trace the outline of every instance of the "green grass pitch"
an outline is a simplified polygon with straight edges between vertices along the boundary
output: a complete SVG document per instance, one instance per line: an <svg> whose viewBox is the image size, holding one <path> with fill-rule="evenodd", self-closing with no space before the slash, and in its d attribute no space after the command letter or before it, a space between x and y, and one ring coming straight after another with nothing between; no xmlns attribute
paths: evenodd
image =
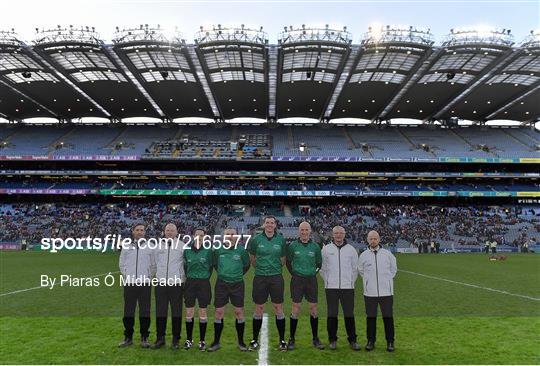
<svg viewBox="0 0 540 366"><path fill-rule="evenodd" d="M348 348L343 323L340 318L338 350L316 350L312 347L307 305L303 309L297 332L297 349L290 352L277 351L277 334L271 309L267 305L269 332L268 364L540 364L540 255L509 254L507 261L490 262L485 254L397 255L399 271L396 278L395 293L396 348L394 353L386 353L382 320L378 320L378 342L373 352L353 352ZM221 350L215 353L202 353L196 350L142 349L138 346L137 321L134 347L119 350L116 345L122 338L122 289L118 286L102 287L58 287L52 290L38 289L0 296L0 364L257 364L258 352L241 353L237 350L232 309L228 308ZM63 274L81 277L117 271L118 254L70 252L52 254L41 252L0 252L0 295L38 286L41 273L56 276ZM361 284L359 280L356 295L356 321L360 344L365 343L365 322ZM250 340L253 305L251 301L251 280L254 273L251 269L246 276L246 342ZM319 286L320 337L327 345L325 295L320 281ZM288 278L286 273L286 315L291 311ZM213 307L209 306L210 314L207 341L211 342L213 335L212 319ZM153 318L151 342L155 335ZM198 329L195 325L194 334L197 342ZM485 290L486 287L508 293ZM480 287L467 286L462 283L472 284Z"/></svg>

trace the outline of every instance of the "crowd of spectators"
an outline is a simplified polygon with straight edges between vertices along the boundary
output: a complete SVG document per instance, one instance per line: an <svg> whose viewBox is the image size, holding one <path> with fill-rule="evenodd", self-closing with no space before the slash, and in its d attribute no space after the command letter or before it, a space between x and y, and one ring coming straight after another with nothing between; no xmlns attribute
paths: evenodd
<svg viewBox="0 0 540 366"><path fill-rule="evenodd" d="M333 226L341 225L346 228L348 241L355 243L364 243L368 230L376 230L380 233L383 244L392 245L407 243L412 247L433 242L461 245L481 246L488 240L512 246L519 246L527 241L540 239L540 210L524 209L520 206L460 206L448 207L441 205L418 204L414 205L384 204L372 205L319 203L288 208L291 219L278 222L278 228L297 227L302 220L310 222L317 240L330 241ZM245 228L252 232L260 228L262 220L253 217L261 218L265 213L285 217L285 207L284 203L266 206L262 204L249 207L250 219L242 213L236 213L229 204L194 203L172 204L158 203L118 203L21 203L0 205L0 242L7 242L24 240L28 243L37 243L44 237L103 237L109 234L129 235L130 228L136 222L147 223L147 235L159 236L165 223L171 221L176 223L180 233L190 234L197 227L205 227L210 234L218 233L233 220L241 226L245 219ZM506 235L512 230L514 235Z"/></svg>
<svg viewBox="0 0 540 366"><path fill-rule="evenodd" d="M0 205L0 242L6 242L24 240L30 244L39 243L42 237L74 238L93 237L104 237L109 234L129 236L131 227L134 223L141 222L147 224L147 236L160 236L164 223L171 222L176 223L181 234L191 234L196 227L206 227L212 233L222 215L227 212L227 206L198 204L130 203L108 204L78 203L58 203L42 204L20 203L9 205Z"/></svg>
<svg viewBox="0 0 540 366"><path fill-rule="evenodd" d="M530 216L523 216L523 209L518 206L470 206L450 207L423 204L409 205L384 204L373 206L343 204L323 205L300 209L300 216L293 224L297 226L303 220L308 221L323 240L330 240L331 230L335 225L342 225L346 227L348 239L356 243L363 243L369 231L375 229L380 233L383 242L389 245L395 245L401 240L415 247L434 241L438 243L445 242L454 242L459 245L482 246L486 240L495 240L499 243L517 247L532 237L540 240L539 227L540 217L536 216L534 211L529 212ZM508 241L505 236L516 224L519 228L513 240ZM523 225L533 225L533 230Z"/></svg>

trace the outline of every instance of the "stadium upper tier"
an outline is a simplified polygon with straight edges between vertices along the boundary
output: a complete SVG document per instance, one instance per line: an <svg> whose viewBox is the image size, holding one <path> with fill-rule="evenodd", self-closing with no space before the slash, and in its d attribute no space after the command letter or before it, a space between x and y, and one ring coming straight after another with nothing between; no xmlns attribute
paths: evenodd
<svg viewBox="0 0 540 366"><path fill-rule="evenodd" d="M185 41L178 32L145 25L131 29L117 29L112 43L103 41L94 29L68 27L37 31L33 46L21 41L14 32L0 32L0 118L12 120L46 117L64 121L87 117L116 121L134 117L153 118L165 121L190 120L201 118L217 121L252 118L262 121L285 121L289 118L307 118L318 121L413 119L425 121L448 121L453 118L477 121L506 120L533 122L540 116L540 32L534 31L522 42L516 42L508 29L453 29L441 43L435 44L430 29L391 26L373 27L362 37L354 37L345 29L303 27L296 29L287 27L279 36L277 44L269 44L267 34L260 29L213 27L200 29L194 42Z"/></svg>
<svg viewBox="0 0 540 366"><path fill-rule="evenodd" d="M529 128L496 128L464 127L452 129L440 129L423 126L415 127L391 127L383 128L371 126L356 127L280 126L273 128L262 126L229 126L221 129L210 125L200 126L170 125L167 129L156 126L86 126L82 125L46 126L13 125L0 127L0 159L9 160L25 159L86 160L138 160L142 159L233 160L329 160L338 159L354 161L454 161L471 161L475 159L499 162L538 162L540 158L540 132Z"/></svg>

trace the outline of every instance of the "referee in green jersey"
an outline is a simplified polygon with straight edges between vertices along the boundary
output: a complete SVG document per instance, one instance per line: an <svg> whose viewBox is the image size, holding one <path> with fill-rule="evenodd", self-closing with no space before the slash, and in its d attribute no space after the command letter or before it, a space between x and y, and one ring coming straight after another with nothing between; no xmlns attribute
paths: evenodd
<svg viewBox="0 0 540 366"><path fill-rule="evenodd" d="M220 347L220 341L224 323L225 305L230 302L234 306L235 321L238 343L238 347L240 351L247 351L248 349L244 342L245 317L244 314L244 292L245 290L243 277L249 268L250 264L249 255L243 244L237 242L236 230L232 228L227 228L224 232L223 241L218 249L214 251L214 267L217 272L217 280L215 285L214 298L215 313L214 322L214 340L212 344L208 349L209 352L217 351Z"/></svg>
<svg viewBox="0 0 540 366"><path fill-rule="evenodd" d="M298 316L300 312L302 299L305 298L309 305L310 315L310 322L312 333L312 343L318 349L324 349L324 345L321 342L318 336L318 314L317 310L318 292L317 273L321 267L322 261L321 250L320 246L311 240L311 225L307 222L302 222L299 226L299 238L291 243L287 248L287 267L292 275L290 285L290 289L292 301L292 311L290 321L290 338L288 344L288 350L293 350L295 347L295 335L298 322Z"/></svg>
<svg viewBox="0 0 540 366"><path fill-rule="evenodd" d="M253 340L250 342L249 349L254 350L258 348L258 338L262 323L264 306L270 296L274 309L276 326L278 330L279 338L279 349L283 351L287 351L287 344L284 339L285 333L285 318L283 310L284 290L284 282L282 274L282 267L285 263L286 249L286 245L285 240L282 235L276 232L276 218L273 216L266 216L263 223L264 231L251 239L249 243L249 249L251 264L255 269L255 274L253 282L252 297L255 304L255 309L253 319Z"/></svg>
<svg viewBox="0 0 540 366"><path fill-rule="evenodd" d="M187 280L184 287L184 300L186 308L186 326L187 338L184 344L184 349L189 350L193 345L193 335L195 304L197 300L199 309L199 329L200 339L198 348L202 351L206 350L205 338L207 326L207 307L211 300L211 288L209 279L212 271L213 259L211 249L205 249L203 245L205 231L199 228L194 231L193 240L189 248L183 251L184 261L184 269Z"/></svg>

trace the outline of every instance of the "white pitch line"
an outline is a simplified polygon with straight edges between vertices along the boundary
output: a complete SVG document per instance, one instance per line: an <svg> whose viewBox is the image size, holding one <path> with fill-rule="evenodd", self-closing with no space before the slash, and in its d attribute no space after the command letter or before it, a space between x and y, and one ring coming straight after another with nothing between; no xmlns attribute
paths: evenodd
<svg viewBox="0 0 540 366"><path fill-rule="evenodd" d="M420 273L410 271L402 270L401 269L398 271L402 272L417 275L419 276L437 280L465 286L474 288L481 289L488 291L495 292L507 295L526 299L536 301L540 301L540 298L537 298L525 295L512 293L503 290L495 289L478 285L461 282L447 279L439 277L427 275Z"/></svg>
<svg viewBox="0 0 540 366"><path fill-rule="evenodd" d="M35 287L17 290L11 292L0 294L0 297L11 295L15 294L29 291L44 288L49 288L46 286L39 286ZM109 272L101 274L90 276L87 278L93 278L98 277L105 276L109 274L115 274L119 272L120 271L116 271L112 272Z"/></svg>
<svg viewBox="0 0 540 366"><path fill-rule="evenodd" d="M14 291L6 293L0 294L0 297L11 295L19 293L33 290L42 288L46 288L43 286L38 286L36 287L28 288Z"/></svg>
<svg viewBox="0 0 540 366"><path fill-rule="evenodd" d="M264 312L262 322L260 341L260 344L258 356L258 365L264 365L264 366L268 365L269 340L268 333L268 314Z"/></svg>

